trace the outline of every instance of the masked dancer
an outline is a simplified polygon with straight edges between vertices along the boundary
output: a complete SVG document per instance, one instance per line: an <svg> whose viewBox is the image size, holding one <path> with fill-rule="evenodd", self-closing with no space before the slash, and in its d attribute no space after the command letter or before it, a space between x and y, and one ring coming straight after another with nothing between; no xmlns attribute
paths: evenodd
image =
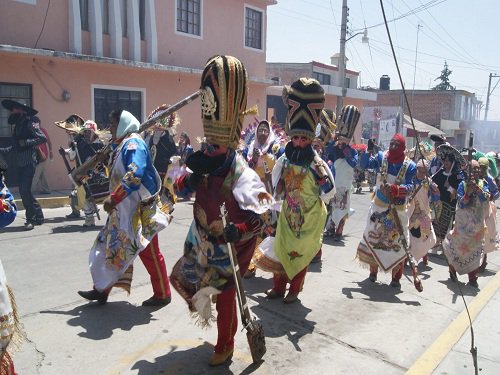
<svg viewBox="0 0 500 375"><path fill-rule="evenodd" d="M226 242L234 243L239 268L243 273L247 270L254 251L257 237L263 225L260 215L269 209L270 195L259 177L235 150L238 145L247 103L247 73L242 63L234 57L217 55L208 61L202 73L201 84L203 91L201 99L201 113L205 139L202 150L193 153L186 161L187 167L194 172L177 179L178 195L197 192L193 207L194 218L184 244L184 254L175 265L171 275L172 285L186 301L190 310L197 315L201 324L206 325L212 320L211 301L215 298L217 333L217 341L208 365L215 366L222 365L232 357L234 349L234 340L238 324L233 273ZM229 223L224 229L220 215L220 207L223 202L227 208Z"/></svg>

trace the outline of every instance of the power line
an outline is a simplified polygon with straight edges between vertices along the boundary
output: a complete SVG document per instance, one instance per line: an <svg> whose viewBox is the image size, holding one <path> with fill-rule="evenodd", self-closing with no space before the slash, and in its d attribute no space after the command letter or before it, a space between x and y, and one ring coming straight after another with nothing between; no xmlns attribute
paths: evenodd
<svg viewBox="0 0 500 375"><path fill-rule="evenodd" d="M48 0L48 2L44 18L43 24L36 41L34 47L35 48L36 48L40 38L43 32L45 25L51 0Z"/></svg>

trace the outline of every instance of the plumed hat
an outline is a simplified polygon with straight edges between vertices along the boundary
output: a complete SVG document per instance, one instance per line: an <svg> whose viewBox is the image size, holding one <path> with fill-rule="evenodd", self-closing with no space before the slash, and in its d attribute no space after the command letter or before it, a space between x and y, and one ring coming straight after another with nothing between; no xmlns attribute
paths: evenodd
<svg viewBox="0 0 500 375"><path fill-rule="evenodd" d="M16 108L23 110L29 116L33 116L37 114L38 112L37 110L30 107L26 105L10 99L4 99L6 100L2 100L2 106L6 109L10 111L11 111Z"/></svg>
<svg viewBox="0 0 500 375"><path fill-rule="evenodd" d="M323 109L320 114L320 123L322 123L329 127L332 132L336 129L336 117L335 112L329 109Z"/></svg>
<svg viewBox="0 0 500 375"><path fill-rule="evenodd" d="M83 118L77 114L73 114L69 116L64 120L55 122L55 125L69 132L75 133L79 133L81 130L85 122Z"/></svg>
<svg viewBox="0 0 500 375"><path fill-rule="evenodd" d="M320 118L320 114L323 108L325 99L324 91L320 84L317 80L309 78L302 78L292 83L291 87L285 86L283 90L283 101L288 108L288 112L286 120L286 132L290 137L297 136L305 136L312 140L314 139L316 132L316 128Z"/></svg>
<svg viewBox="0 0 500 375"><path fill-rule="evenodd" d="M440 146L439 145L447 142L446 139L446 137L435 134L431 134L430 137L431 141L435 142L436 146Z"/></svg>
<svg viewBox="0 0 500 375"><path fill-rule="evenodd" d="M342 108L340 116L337 120L337 136L344 137L350 139L353 137L354 133L360 117L360 111L356 106L352 105L347 105Z"/></svg>
<svg viewBox="0 0 500 375"><path fill-rule="evenodd" d="M86 120L82 127L82 132L85 131L90 131L94 133L96 133L97 129L97 125L94 121L90 120Z"/></svg>
<svg viewBox="0 0 500 375"><path fill-rule="evenodd" d="M180 118L177 112L170 113L170 115L157 120L154 127L162 129L169 132L172 136L176 135L176 127L180 122ZM148 115L147 120L149 120L161 112L166 110L171 106L168 104L162 104L155 109Z"/></svg>
<svg viewBox="0 0 500 375"><path fill-rule="evenodd" d="M332 133L334 132L336 127L335 122L335 114L333 111L326 109L322 109L320 116L320 121L316 128L315 140L320 141L324 147L330 141L332 137Z"/></svg>
<svg viewBox="0 0 500 375"><path fill-rule="evenodd" d="M245 67L236 57L218 55L209 59L203 71L201 79L201 89L203 89L201 97L201 114L206 142L210 144L224 145L235 149L238 145L247 103L247 73Z"/></svg>

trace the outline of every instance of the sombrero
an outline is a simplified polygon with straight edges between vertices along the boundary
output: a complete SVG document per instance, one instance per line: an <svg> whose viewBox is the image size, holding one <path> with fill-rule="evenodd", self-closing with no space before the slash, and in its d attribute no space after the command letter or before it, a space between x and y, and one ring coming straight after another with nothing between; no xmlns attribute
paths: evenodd
<svg viewBox="0 0 500 375"><path fill-rule="evenodd" d="M446 137L435 134L431 134L430 137L431 141L432 141L439 145L440 144L446 143Z"/></svg>
<svg viewBox="0 0 500 375"><path fill-rule="evenodd" d="M8 110L11 111L16 108L18 108L24 111L28 116L32 116L37 115L38 111L26 105L10 99L4 99L6 100L2 100L2 106Z"/></svg>
<svg viewBox="0 0 500 375"><path fill-rule="evenodd" d="M434 157L434 153L433 148L430 144L426 142L421 142L423 143L419 143L420 147L420 153L426 160L430 160ZM412 159L416 158L415 157L416 146L407 151L407 156Z"/></svg>
<svg viewBox="0 0 500 375"><path fill-rule="evenodd" d="M458 150L451 146L452 145L445 144L441 144L443 145L438 146L436 150L436 153L439 159L444 162L445 158L449 155L455 160L455 165L461 165L459 166L467 165L467 163L465 159Z"/></svg>
<svg viewBox="0 0 500 375"><path fill-rule="evenodd" d="M55 122L55 125L67 131L67 132L78 133L81 131L85 122L82 117L76 114L73 114L68 117L64 120Z"/></svg>

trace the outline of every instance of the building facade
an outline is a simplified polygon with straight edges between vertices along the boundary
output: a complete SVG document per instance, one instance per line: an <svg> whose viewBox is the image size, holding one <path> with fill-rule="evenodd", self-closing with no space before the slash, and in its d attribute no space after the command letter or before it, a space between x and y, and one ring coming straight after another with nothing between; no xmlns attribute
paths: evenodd
<svg viewBox="0 0 500 375"><path fill-rule="evenodd" d="M337 97L342 95L342 86L339 79L338 66L326 64L319 62L314 61L306 63L267 63L266 76L267 79L273 81L274 85L267 88L267 118L276 117L279 123L284 124L287 110L284 105L282 98L283 86L290 85L295 81L301 77L310 77L318 80L324 89L326 97L324 107L336 112L336 105ZM376 93L360 90L357 87L359 72L346 69L345 83L347 90L346 95L343 100L344 105L350 104L355 105L362 111L365 104L376 100ZM354 135L355 142L360 141L361 131L361 126L358 126Z"/></svg>
<svg viewBox="0 0 500 375"><path fill-rule="evenodd" d="M467 132L463 124L473 122L479 120L482 102L477 99L474 93L463 90L448 90L444 91L428 90L407 90L407 97L411 107L411 112L413 117L444 132L451 143L463 148L468 137ZM377 99L375 106L380 108L387 107L397 107L404 108L404 113L409 114L408 108L402 90L375 90L371 89L377 93Z"/></svg>
<svg viewBox="0 0 500 375"><path fill-rule="evenodd" d="M65 132L54 125L55 121L62 120L73 113L95 120L102 129L108 126L107 114L113 109L122 108L130 111L143 122L150 112L163 103L172 104L198 90L202 70L208 58L217 54L233 55L240 59L249 71L249 106L257 105L263 114L266 110L266 89L272 82L266 79L266 35L267 7L275 4L276 0L249 0L245 1L225 0L211 1L203 0L63 0L55 2L35 0L3 0L0 5L0 100L10 98L30 105L38 110L42 126L48 131L55 152L60 146L66 147L69 141ZM193 139L203 134L199 101L180 109L181 124L177 131L186 131ZM55 153L54 161L46 168L50 186L54 189L70 188L70 184L61 158ZM7 123L8 112L0 107L0 145L10 142L12 129ZM15 185L15 171L10 170L8 175L11 185Z"/></svg>

